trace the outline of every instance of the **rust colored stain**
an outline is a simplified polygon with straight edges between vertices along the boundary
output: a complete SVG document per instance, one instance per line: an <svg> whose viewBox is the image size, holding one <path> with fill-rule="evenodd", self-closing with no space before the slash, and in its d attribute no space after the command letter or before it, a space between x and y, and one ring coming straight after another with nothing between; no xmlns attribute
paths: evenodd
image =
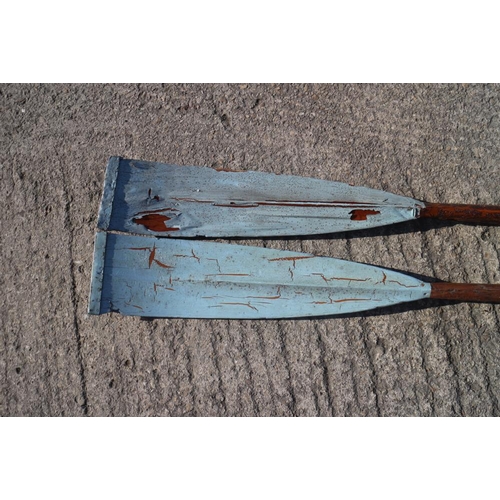
<svg viewBox="0 0 500 500"><path fill-rule="evenodd" d="M313 258L316 256L297 256L295 257L284 257L278 258L268 259L269 262L278 261L292 261L293 263L293 268L295 269L297 260L301 260L306 259ZM291 275L292 280L293 278L293 272L289 267L289 271Z"/></svg>
<svg viewBox="0 0 500 500"><path fill-rule="evenodd" d="M348 299L343 299L335 300L332 302L341 303L339 302L357 301L377 301L379 300L371 299L353 298L346 298Z"/></svg>
<svg viewBox="0 0 500 500"><path fill-rule="evenodd" d="M355 206L365 207L349 211L351 220L361 221L367 219L367 216L379 214L381 212L373 209L373 203L354 201L305 201L299 200L295 201L283 200L265 200L261 201L241 200L229 200L225 202L219 202L215 200L184 197L173 197L172 199L179 201L210 204L215 207L236 208L257 208L262 206L279 207L293 207L316 208L351 208Z"/></svg>
<svg viewBox="0 0 500 500"><path fill-rule="evenodd" d="M319 273L313 273L313 275L316 275L320 276L327 284L330 280L331 279L327 279L324 275L325 274Z"/></svg>
<svg viewBox="0 0 500 500"><path fill-rule="evenodd" d="M354 205L369 206L373 204L365 202L349 201L296 201L276 200L278 201L270 200L265 200L267 201L258 202L257 201L258 205L269 206L288 206L292 207L331 208L349 208Z"/></svg>
<svg viewBox="0 0 500 500"><path fill-rule="evenodd" d="M276 295L278 296L249 296L246 298L264 299L273 300L280 299L281 297L281 295Z"/></svg>
<svg viewBox="0 0 500 500"><path fill-rule="evenodd" d="M396 283L406 288L414 288L419 286L417 285L406 285L396 280L389 280L389 282L394 283Z"/></svg>
<svg viewBox="0 0 500 500"><path fill-rule="evenodd" d="M261 201L239 200L229 200L226 202L218 202L215 200L201 199L186 197L174 197L171 199L178 201L211 204L215 206L235 208L249 208L261 206L275 206L315 208L350 208L354 206L363 206L367 208L363 209L358 210L371 212L368 207L373 206L373 203L353 201L305 201L299 200L295 201L281 200L267 200ZM365 215L372 215L370 212Z"/></svg>
<svg viewBox="0 0 500 500"><path fill-rule="evenodd" d="M349 212L350 216L351 215L350 219L353 220L358 221L362 221L367 220L367 217L371 215L375 215L380 214L380 211L369 209L356 209Z"/></svg>
<svg viewBox="0 0 500 500"><path fill-rule="evenodd" d="M349 278L345 278L333 277L329 279L332 280L337 280L352 281L356 281L363 282L371 280L369 278L363 279Z"/></svg>
<svg viewBox="0 0 500 500"><path fill-rule="evenodd" d="M154 262L158 265L163 268L172 269L174 266L167 265L163 263L156 259L154 259Z"/></svg>
<svg viewBox="0 0 500 500"><path fill-rule="evenodd" d="M179 210L174 208L160 208L162 209L149 210L138 212L136 215L138 216L144 214L151 214L155 213L171 211L175 212L179 212Z"/></svg>
<svg viewBox="0 0 500 500"><path fill-rule="evenodd" d="M191 255L177 254L172 255L175 257L182 258L195 258L199 263L201 259L194 253L194 250L191 250ZM210 260L217 260L215 259L207 259Z"/></svg>
<svg viewBox="0 0 500 500"><path fill-rule="evenodd" d="M278 258L268 259L269 262L276 261L292 261L301 260L305 259L314 258L314 256L299 256L295 257L291 256L293 257L284 257Z"/></svg>
<svg viewBox="0 0 500 500"><path fill-rule="evenodd" d="M355 298L345 298L347 299L342 299L334 300L330 299L329 301L315 301L311 303L316 304L322 305L327 304L339 303L353 301L369 301L371 300L378 301L373 299Z"/></svg>
<svg viewBox="0 0 500 500"><path fill-rule="evenodd" d="M149 265L149 269L154 262L160 266L161 267L165 268L170 269L174 268L174 266L167 265L155 258L156 248L155 244L154 243L153 248L147 247L133 247L129 248L130 250L149 251L150 253L148 261ZM170 283L172 283L172 280L170 276Z"/></svg>
<svg viewBox="0 0 500 500"><path fill-rule="evenodd" d="M149 260L149 268L151 268L152 263L153 263L156 251L156 248L154 244L153 249L150 253Z"/></svg>
<svg viewBox="0 0 500 500"><path fill-rule="evenodd" d="M327 278L321 273L312 273L312 275L320 276L326 283L333 280L348 281L355 281L362 282L369 281L369 278L364 279L352 278L347 278L335 277Z"/></svg>
<svg viewBox="0 0 500 500"><path fill-rule="evenodd" d="M130 250L143 251L148 251L150 252L149 261L148 259L149 265L150 269L153 262L154 261L156 261L154 257L155 257L156 249L155 245L153 245L153 248L147 247L133 247L129 248Z"/></svg>
<svg viewBox="0 0 500 500"><path fill-rule="evenodd" d="M196 259L199 263L200 261L200 257L197 256L194 252L194 250L191 250L192 257Z"/></svg>
<svg viewBox="0 0 500 500"><path fill-rule="evenodd" d="M194 198L184 197L173 197L172 199L176 200L177 201L194 202L199 203L213 203L213 201L209 200L199 200Z"/></svg>
<svg viewBox="0 0 500 500"><path fill-rule="evenodd" d="M168 228L164 223L172 218L166 216L155 213L149 213L139 218L134 218L133 221L134 223L139 224L145 226L148 230L158 232L163 232L171 230L177 230L180 228Z"/></svg>

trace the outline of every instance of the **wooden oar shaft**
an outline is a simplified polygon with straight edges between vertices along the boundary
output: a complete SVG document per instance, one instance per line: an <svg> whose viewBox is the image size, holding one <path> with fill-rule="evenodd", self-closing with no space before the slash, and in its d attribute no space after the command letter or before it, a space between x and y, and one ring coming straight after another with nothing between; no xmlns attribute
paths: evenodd
<svg viewBox="0 0 500 500"><path fill-rule="evenodd" d="M425 203L425 207L420 210L419 218L432 218L442 220L450 220L471 223L495 225L500 225L500 206L457 204Z"/></svg>
<svg viewBox="0 0 500 500"><path fill-rule="evenodd" d="M435 299L454 300L468 302L477 302L500 303L500 284L458 284L443 282L431 283L431 293L430 298Z"/></svg>

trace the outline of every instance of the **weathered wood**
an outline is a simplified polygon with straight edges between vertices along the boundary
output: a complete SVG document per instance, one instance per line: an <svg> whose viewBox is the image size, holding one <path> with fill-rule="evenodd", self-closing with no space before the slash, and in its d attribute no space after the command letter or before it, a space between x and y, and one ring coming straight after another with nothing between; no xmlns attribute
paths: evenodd
<svg viewBox="0 0 500 500"><path fill-rule="evenodd" d="M500 284L476 284L462 283L458 284L452 283L444 283L438 282L431 284L431 293L430 297L433 299L438 299L453 300L471 302L477 302L500 303Z"/></svg>
<svg viewBox="0 0 500 500"><path fill-rule="evenodd" d="M419 218L431 218L435 219L487 225L500 225L500 207L496 206L484 205L458 204L452 204L430 203L426 202L424 207L419 211Z"/></svg>

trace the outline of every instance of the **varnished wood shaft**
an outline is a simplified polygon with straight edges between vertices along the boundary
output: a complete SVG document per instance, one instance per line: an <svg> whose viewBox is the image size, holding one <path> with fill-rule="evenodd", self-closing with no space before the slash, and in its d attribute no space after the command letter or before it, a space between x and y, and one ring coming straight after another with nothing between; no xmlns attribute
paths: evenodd
<svg viewBox="0 0 500 500"><path fill-rule="evenodd" d="M431 284L431 293L430 298L435 299L454 300L468 302L500 303L500 284L463 284L445 283L438 282Z"/></svg>
<svg viewBox="0 0 500 500"><path fill-rule="evenodd" d="M425 207L420 210L419 218L433 218L443 220L448 220L489 225L500 225L500 206L456 204L425 203Z"/></svg>

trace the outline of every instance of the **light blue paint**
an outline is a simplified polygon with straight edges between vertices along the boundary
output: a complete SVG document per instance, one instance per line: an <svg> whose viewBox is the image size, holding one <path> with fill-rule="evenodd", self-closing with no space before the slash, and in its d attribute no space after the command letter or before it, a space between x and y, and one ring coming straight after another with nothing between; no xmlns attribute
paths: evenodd
<svg viewBox="0 0 500 500"><path fill-rule="evenodd" d="M206 167L185 167L113 157L108 163L98 228L166 237L247 237L319 234L362 229L415 219L424 203L413 199L363 187L355 187L342 183L302 177L255 172L225 172ZM151 215L168 217L165 226L176 230L159 232L148 229L140 222ZM356 210L370 210L365 220L353 220Z"/></svg>
<svg viewBox="0 0 500 500"><path fill-rule="evenodd" d="M430 285L406 275L373 266L325 257L317 257L307 254L254 247L201 241L166 239L106 233L98 233L96 239L91 297L89 312L94 315L115 311L127 315L159 317L206 318L233 318L238 319L304 317L351 313L429 297Z"/></svg>
<svg viewBox="0 0 500 500"><path fill-rule="evenodd" d="M117 177L118 177L118 172L121 160L119 157L111 157L108 162L106 169L102 197L98 217L98 228L105 230L107 230L109 225L113 204L113 200L115 193Z"/></svg>

